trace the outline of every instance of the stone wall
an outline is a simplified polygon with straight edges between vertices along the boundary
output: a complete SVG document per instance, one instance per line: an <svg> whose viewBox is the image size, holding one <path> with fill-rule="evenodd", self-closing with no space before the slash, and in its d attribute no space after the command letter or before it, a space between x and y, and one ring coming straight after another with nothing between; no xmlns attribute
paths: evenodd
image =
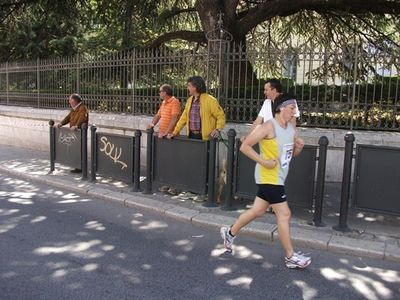
<svg viewBox="0 0 400 300"><path fill-rule="evenodd" d="M56 110L38 109L22 107L4 106L0 106L0 143L20 147L43 151L49 151L49 127L48 123L51 118L58 123L68 112L68 110ZM344 137L347 131L336 129L304 128L299 127L300 136L304 138L306 144L318 145L319 138L324 135L329 139L326 174L326 181L335 182L341 181L344 155ZM103 132L127 135L133 136L135 129L145 130L152 118L149 116L138 116L121 114L101 113L90 113L90 125L94 124L98 127L98 132ZM360 131L354 131L355 139L355 143L400 147L400 133L396 132ZM251 125L247 124L228 123L223 132L224 139L227 137L226 133L231 128L236 130L238 136L245 134ZM145 165L146 151L146 134L143 133L141 147L142 165ZM221 142L219 148L220 158L224 157L226 152L226 147ZM89 142L88 149L90 149L90 132L88 132Z"/></svg>

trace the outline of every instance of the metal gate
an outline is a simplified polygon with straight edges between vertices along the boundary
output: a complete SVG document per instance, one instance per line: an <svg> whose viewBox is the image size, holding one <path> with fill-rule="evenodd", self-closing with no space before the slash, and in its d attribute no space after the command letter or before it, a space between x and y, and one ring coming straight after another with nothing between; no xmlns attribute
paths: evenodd
<svg viewBox="0 0 400 300"><path fill-rule="evenodd" d="M165 139L161 139L154 135L153 140L153 179L156 183L168 185L202 194L207 194L209 151L209 141L205 141L185 138L174 138L173 140Z"/></svg>
<svg viewBox="0 0 400 300"><path fill-rule="evenodd" d="M134 137L114 134L96 133L96 171L99 173L111 176L114 178L125 181L129 183L133 182L134 158Z"/></svg>
<svg viewBox="0 0 400 300"><path fill-rule="evenodd" d="M55 128L55 135L54 154L55 152L54 160L56 163L60 163L69 167L81 169L82 167L82 143L81 130L72 131L68 128Z"/></svg>
<svg viewBox="0 0 400 300"><path fill-rule="evenodd" d="M360 209L375 212L380 212L400 215L400 148L381 146L377 146L358 144L356 148L356 157L354 179L353 207Z"/></svg>

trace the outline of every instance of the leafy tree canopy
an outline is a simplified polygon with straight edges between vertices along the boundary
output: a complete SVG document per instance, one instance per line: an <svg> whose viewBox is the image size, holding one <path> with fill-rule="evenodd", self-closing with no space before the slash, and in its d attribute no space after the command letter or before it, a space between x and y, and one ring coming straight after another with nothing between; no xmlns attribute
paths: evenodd
<svg viewBox="0 0 400 300"><path fill-rule="evenodd" d="M221 15L224 28L232 35L233 41L260 45L278 45L311 41L325 45L347 43L356 37L373 44L381 49L400 48L399 34L400 30L400 0L213 0L156 0L152 1L140 0L66 0L62 1L40 0L0 0L0 61L28 58L46 57L72 55L78 52L92 53L141 47L156 47L163 44L176 45L176 41L183 41L200 45L206 43L206 34L214 30Z"/></svg>

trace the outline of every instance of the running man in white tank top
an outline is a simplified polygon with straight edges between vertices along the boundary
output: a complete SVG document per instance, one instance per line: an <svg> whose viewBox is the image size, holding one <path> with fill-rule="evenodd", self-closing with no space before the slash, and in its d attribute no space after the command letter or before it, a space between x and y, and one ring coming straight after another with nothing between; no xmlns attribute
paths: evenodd
<svg viewBox="0 0 400 300"><path fill-rule="evenodd" d="M255 179L258 186L258 192L252 208L241 214L234 224L230 227L221 227L221 234L227 251L232 251L233 241L240 229L255 219L264 215L269 206L273 207L277 220L278 230L280 241L285 251L285 263L288 268L306 268L311 262L311 258L293 250L291 239L289 226L291 213L287 203L286 195L284 189L284 182L288 173L290 160L294 156L299 155L305 145L302 139L295 137L295 131L290 122L295 113L295 99L287 94L282 94L275 99L276 105L275 118L257 127L243 142L240 151L257 163L255 171ZM252 147L258 143L260 147L260 154L255 151Z"/></svg>

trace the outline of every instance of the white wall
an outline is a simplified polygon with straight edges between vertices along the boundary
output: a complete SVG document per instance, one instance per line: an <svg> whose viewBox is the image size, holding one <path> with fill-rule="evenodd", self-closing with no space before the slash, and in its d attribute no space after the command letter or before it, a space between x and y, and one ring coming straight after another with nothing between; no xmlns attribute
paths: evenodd
<svg viewBox="0 0 400 300"><path fill-rule="evenodd" d="M0 144L4 144L9 145L43 151L49 151L49 127L48 123L51 118L57 123L69 112L66 110L56 110L38 109L22 107L4 106L0 106ZM300 136L304 138L306 144L318 145L319 138L324 135L329 139L329 145L327 158L326 181L341 181L344 153L344 137L347 130L331 129L307 128L299 128L300 132ZM134 129L145 130L147 125L152 119L148 116L137 116L121 114L101 113L90 113L89 122L96 125L99 132L104 132L134 136ZM355 143L400 147L400 133L396 132L362 131L354 131L355 139ZM223 132L224 138L227 138L227 131L231 128L235 129L238 136L245 134L248 130L250 125L246 124L228 123ZM146 134L142 134L141 151L141 164L144 165L146 156ZM226 151L224 144L219 145L221 156L223 156ZM90 140L90 131L87 136ZM90 149L90 141L89 142L88 149Z"/></svg>

